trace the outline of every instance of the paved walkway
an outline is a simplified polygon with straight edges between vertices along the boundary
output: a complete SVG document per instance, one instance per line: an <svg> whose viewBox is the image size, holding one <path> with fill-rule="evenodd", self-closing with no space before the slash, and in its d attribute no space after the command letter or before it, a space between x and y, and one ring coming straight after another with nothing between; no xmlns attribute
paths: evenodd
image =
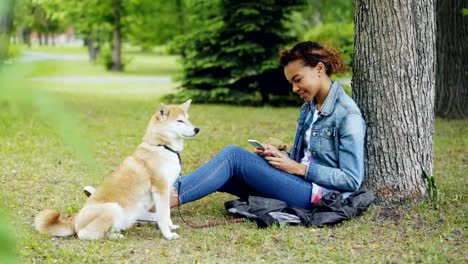
<svg viewBox="0 0 468 264"><path fill-rule="evenodd" d="M58 60L79 61L84 61L88 60L88 56L87 55L77 54L79 55L73 54L62 54L48 53L42 52L24 51L22 55L19 59L18 61L24 63L37 61L48 60Z"/></svg>

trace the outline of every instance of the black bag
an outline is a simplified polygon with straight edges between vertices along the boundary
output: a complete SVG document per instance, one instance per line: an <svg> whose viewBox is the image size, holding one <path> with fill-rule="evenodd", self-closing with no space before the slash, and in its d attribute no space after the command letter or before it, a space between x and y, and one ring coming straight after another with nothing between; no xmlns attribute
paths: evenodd
<svg viewBox="0 0 468 264"><path fill-rule="evenodd" d="M256 221L259 228L263 228L268 227L274 224L297 224L301 223L307 227L312 226L322 227L326 225L336 224L361 214L368 209L375 199L372 193L363 187L346 198L339 192L331 192L322 197L311 209L304 209L290 206L283 201L267 198L255 196L249 196L247 200L234 200L225 202L225 207L228 211L241 217Z"/></svg>

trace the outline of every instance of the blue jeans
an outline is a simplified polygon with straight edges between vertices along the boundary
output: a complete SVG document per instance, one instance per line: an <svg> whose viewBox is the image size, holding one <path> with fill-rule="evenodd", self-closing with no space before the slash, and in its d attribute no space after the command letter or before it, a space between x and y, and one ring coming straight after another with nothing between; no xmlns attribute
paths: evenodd
<svg viewBox="0 0 468 264"><path fill-rule="evenodd" d="M181 183L179 195L180 204L191 202L206 196L217 191L224 192L237 196L241 198L246 198L250 195L266 197L281 200L292 206L304 208L310 208L311 194L312 185L301 177L284 172L273 167L262 157L236 146L227 146L213 158L190 174L181 178ZM177 181L174 186L178 189Z"/></svg>

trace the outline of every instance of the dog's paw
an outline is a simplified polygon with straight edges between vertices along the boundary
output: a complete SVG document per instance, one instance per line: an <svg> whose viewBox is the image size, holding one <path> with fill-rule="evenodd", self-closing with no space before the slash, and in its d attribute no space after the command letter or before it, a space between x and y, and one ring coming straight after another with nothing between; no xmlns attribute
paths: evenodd
<svg viewBox="0 0 468 264"><path fill-rule="evenodd" d="M180 226L178 225L170 225L170 230L173 231L174 231L180 228Z"/></svg>
<svg viewBox="0 0 468 264"><path fill-rule="evenodd" d="M164 235L165 238L169 240L176 239L180 238L179 237L179 235L175 233L169 233L168 235Z"/></svg>

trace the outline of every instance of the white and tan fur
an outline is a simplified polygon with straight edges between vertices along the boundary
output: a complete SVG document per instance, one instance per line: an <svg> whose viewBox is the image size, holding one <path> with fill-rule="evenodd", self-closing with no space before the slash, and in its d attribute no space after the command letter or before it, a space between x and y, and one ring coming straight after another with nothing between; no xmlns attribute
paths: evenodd
<svg viewBox="0 0 468 264"><path fill-rule="evenodd" d="M179 227L173 224L170 215L170 195L172 187L180 174L181 168L177 154L161 146L165 145L176 151L182 151L184 144L184 139L193 137L198 133L199 129L192 125L188 119L188 109L192 100L190 100L181 105L167 105L161 104L160 109L152 116L142 142L137 148L133 155L126 158L118 169L105 179L101 186L89 197L81 210L75 215L65 220L60 220L60 213L54 209L47 209L42 211L36 216L35 225L38 231L54 236L69 236L77 234L79 239L86 239L93 240L105 237L114 238L124 237L120 232L129 228L133 225L143 210L149 210L155 203L158 217L158 226L165 238L170 239L178 238L177 234L171 231Z"/></svg>

